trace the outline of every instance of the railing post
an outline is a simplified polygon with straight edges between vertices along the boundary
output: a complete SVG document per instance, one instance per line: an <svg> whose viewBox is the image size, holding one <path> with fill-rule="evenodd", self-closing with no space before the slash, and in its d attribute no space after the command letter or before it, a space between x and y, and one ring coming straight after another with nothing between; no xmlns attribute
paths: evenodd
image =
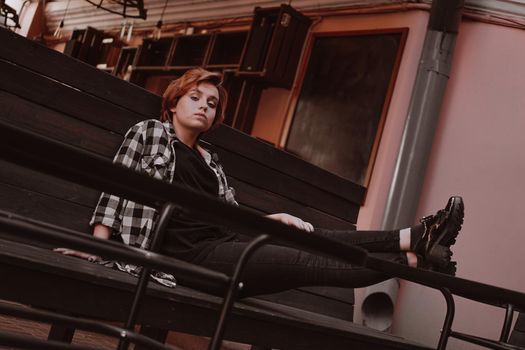
<svg viewBox="0 0 525 350"><path fill-rule="evenodd" d="M453 297L449 290L446 288L441 288L440 290L444 296L446 301L447 307L447 312L438 345L437 350L445 350L447 345L448 339L451 333L451 329L455 312L455 305Z"/></svg>
<svg viewBox="0 0 525 350"><path fill-rule="evenodd" d="M501 342L507 342L509 338L513 317L514 312L514 308L512 304L508 304L506 308L506 311L504 323L501 334L500 339Z"/></svg>
<svg viewBox="0 0 525 350"><path fill-rule="evenodd" d="M133 330L135 325L137 315L140 305L141 300L146 290L152 268L146 267L142 267L131 307L124 327L129 330ZM167 203L162 207L156 227L152 237L151 245L149 250L155 252L159 251L160 245L164 238L164 233L170 219L175 208L175 205L171 203ZM119 338L118 350L127 350L129 343L127 339Z"/></svg>
<svg viewBox="0 0 525 350"><path fill-rule="evenodd" d="M225 323L240 289L242 287L239 283L246 263L255 251L270 239L270 235L263 234L252 240L243 251L235 267L235 270L231 278L229 287L224 299L218 323L208 349L211 350L219 350L221 345L225 327Z"/></svg>

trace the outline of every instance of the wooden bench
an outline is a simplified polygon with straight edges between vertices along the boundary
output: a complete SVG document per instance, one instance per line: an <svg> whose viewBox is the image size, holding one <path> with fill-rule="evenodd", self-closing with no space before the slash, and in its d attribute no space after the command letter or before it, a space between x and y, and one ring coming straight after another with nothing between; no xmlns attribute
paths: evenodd
<svg viewBox="0 0 525 350"><path fill-rule="evenodd" d="M1 42L9 44L0 49L7 54L2 64L3 75L0 100L1 120L105 156L112 159L127 129L140 120L157 117L160 106L159 97L60 54L36 45L32 45L37 51L28 56L21 47L8 45L14 41L3 37ZM205 139L214 144L208 146L217 151L230 178L230 183L237 191L237 197L242 206L261 213L287 212L307 219L316 226L337 228L354 227L364 192L363 188L348 182L228 127L223 127ZM0 208L30 217L88 233L88 222L99 195L98 191L36 173L4 162L0 166L8 170L0 175L3 196L0 203ZM347 289L306 288L270 298L352 321L353 312L353 291ZM312 300L323 294L327 296L316 302ZM16 66L6 60L16 61L21 66ZM61 85L50 78L65 81Z"/></svg>
<svg viewBox="0 0 525 350"><path fill-rule="evenodd" d="M159 105L159 97L0 28L0 68L2 75L0 82L0 123L16 126L95 153L106 159L111 158L129 126L140 120L156 117ZM285 211L307 219L316 225L336 228L347 227L354 223L363 197L363 189L224 126L206 138L218 150L243 207L259 213ZM71 314L108 320L122 320L129 305L136 280L125 274L80 260L53 253L48 248L55 245L39 245L19 232L16 236L2 228L0 232L0 278L5 288L0 288L0 298ZM324 288L308 289L295 290L290 297L274 296L263 299L249 298L236 303L226 331L226 338L250 344L288 349L347 349L351 347L366 349L429 349L424 346L390 335L364 328L344 320L351 317L349 312L322 314L313 311L331 310L321 302L312 311L304 310L304 302L328 291ZM85 187L73 176L63 180L20 166L9 152L16 153L16 147L28 149L31 145L19 143L3 131L0 141L0 159L9 159L14 163L1 160L0 185L0 209L74 230L89 233L87 223L100 191ZM151 284L139 315L139 323L165 329L176 330L201 335L212 335L221 299L181 286L171 289ZM432 287L445 289L457 295L499 307L513 305L517 311L525 311L525 294L449 276L415 269L367 257L364 266ZM351 292L339 289L326 300L341 310L351 310ZM52 158L67 161L56 154L45 154L37 147L33 164L39 159ZM453 335L447 325L446 332Z"/></svg>
<svg viewBox="0 0 525 350"><path fill-rule="evenodd" d="M0 67L3 78L0 82L0 121L112 158L127 129L137 121L157 117L161 98L128 83L2 29L0 33ZM286 212L306 219L316 226L336 228L353 228L364 194L364 189L228 127L222 127L204 138L219 154L241 206L259 213ZM339 288L311 287L244 301L237 306L227 333L228 339L259 345L270 345L281 348L321 348L328 342L333 349L368 343L367 348L398 348L402 343L408 348L424 348L393 336L372 331L345 321L351 321L353 313L353 290ZM71 313L104 319L122 319L135 281L129 276L72 258L50 253L49 246L19 237L8 236L10 240L1 241L2 281L10 281L10 288L1 290L1 298ZM89 233L88 222L100 191L62 180L0 160L1 171L0 176L0 209L74 230ZM205 335L211 334L220 300L181 286L171 290L154 284L141 312L140 321L158 327ZM27 281L41 286L41 294L28 293Z"/></svg>

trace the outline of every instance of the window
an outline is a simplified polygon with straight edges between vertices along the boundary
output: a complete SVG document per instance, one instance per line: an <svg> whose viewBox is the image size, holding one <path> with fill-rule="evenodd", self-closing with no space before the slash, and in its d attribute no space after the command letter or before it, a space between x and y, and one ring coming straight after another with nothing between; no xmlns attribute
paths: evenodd
<svg viewBox="0 0 525 350"><path fill-rule="evenodd" d="M366 187L368 184L399 65L408 29L397 29L363 32L329 33L315 35L310 42L310 52L295 109L288 131L285 146L286 150L310 162L351 181Z"/></svg>

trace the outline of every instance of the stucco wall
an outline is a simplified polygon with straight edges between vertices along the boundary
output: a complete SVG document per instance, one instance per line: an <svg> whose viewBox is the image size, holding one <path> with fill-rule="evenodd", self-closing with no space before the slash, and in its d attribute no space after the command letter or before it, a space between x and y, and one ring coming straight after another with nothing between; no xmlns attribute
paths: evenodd
<svg viewBox="0 0 525 350"><path fill-rule="evenodd" d="M525 59L525 31L476 22L464 21L461 25L451 72L429 165L425 177L424 188L418 211L421 216L442 206L450 194L456 193L464 196L466 207L465 225L454 250L454 258L458 260L458 275L463 277L525 292L525 275L521 270L525 262L525 232L522 225L525 208L523 201L525 197L525 139L523 135L525 128L525 74L523 66ZM440 294L410 283L402 283L395 315L394 332L431 344L436 344L444 315L444 302ZM473 332L480 335L498 338L504 315L504 310L480 305L457 297L457 309L454 329L463 332ZM448 348L457 349L475 349L479 348L452 339Z"/></svg>

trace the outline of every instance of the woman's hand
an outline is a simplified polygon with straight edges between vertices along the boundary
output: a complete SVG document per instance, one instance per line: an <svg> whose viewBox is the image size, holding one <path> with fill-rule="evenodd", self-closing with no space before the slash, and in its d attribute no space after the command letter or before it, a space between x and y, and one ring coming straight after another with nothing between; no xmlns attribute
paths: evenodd
<svg viewBox="0 0 525 350"><path fill-rule="evenodd" d="M72 256L87 260L93 262L100 260L101 258L95 255L74 250L66 248L56 248L52 250L65 255ZM105 225L99 224L94 225L93 236L96 238L106 240L110 238L111 234L111 229Z"/></svg>
<svg viewBox="0 0 525 350"><path fill-rule="evenodd" d="M287 225L292 226L305 231L309 232L313 232L314 228L312 224L308 222L306 222L299 218L285 213L279 213L275 214L271 214L266 216L266 217L283 223Z"/></svg>
<svg viewBox="0 0 525 350"><path fill-rule="evenodd" d="M87 260L91 262L94 262L100 260L100 257L91 254L73 250L72 249L64 248L56 248L52 251L60 253L64 255L72 256Z"/></svg>

